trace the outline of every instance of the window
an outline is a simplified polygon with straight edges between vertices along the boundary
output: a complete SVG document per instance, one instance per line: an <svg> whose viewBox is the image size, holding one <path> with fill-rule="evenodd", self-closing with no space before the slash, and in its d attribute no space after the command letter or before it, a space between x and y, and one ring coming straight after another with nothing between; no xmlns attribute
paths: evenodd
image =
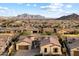
<svg viewBox="0 0 79 59"><path fill-rule="evenodd" d="M47 48L44 48L44 52L47 52Z"/></svg>
<svg viewBox="0 0 79 59"><path fill-rule="evenodd" d="M33 33L37 33L37 31L33 31Z"/></svg>
<svg viewBox="0 0 79 59"><path fill-rule="evenodd" d="M58 48L54 48L53 52L54 50L54 52L58 52Z"/></svg>

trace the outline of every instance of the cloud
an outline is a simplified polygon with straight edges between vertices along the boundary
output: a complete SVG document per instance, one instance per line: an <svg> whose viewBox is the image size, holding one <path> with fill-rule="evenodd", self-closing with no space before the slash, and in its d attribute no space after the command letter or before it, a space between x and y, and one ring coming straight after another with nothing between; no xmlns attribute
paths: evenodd
<svg viewBox="0 0 79 59"><path fill-rule="evenodd" d="M0 5L0 10L8 10L10 8L5 7L1 7Z"/></svg>
<svg viewBox="0 0 79 59"><path fill-rule="evenodd" d="M50 17L58 17L66 14L70 14L72 9L69 8L73 7L72 4L68 4L60 3L51 3L49 4L44 6L40 6L40 9L45 12L46 12L51 15L54 15ZM72 13L74 12L73 10Z"/></svg>
<svg viewBox="0 0 79 59"><path fill-rule="evenodd" d="M11 15L15 15L17 12L13 9L9 9L8 7L4 7L0 6L0 15L8 15L6 16Z"/></svg>
<svg viewBox="0 0 79 59"><path fill-rule="evenodd" d="M34 7L38 6L36 5L38 4L33 4Z"/></svg>
<svg viewBox="0 0 79 59"><path fill-rule="evenodd" d="M54 8L60 8L64 6L64 4L60 3L53 3L49 5L49 7Z"/></svg>
<svg viewBox="0 0 79 59"><path fill-rule="evenodd" d="M69 8L71 8L72 6L71 4L63 4L63 3L51 3L45 6L40 6L41 9L45 11L48 11L50 13L51 12L51 13L55 13L55 12L57 13L60 12L60 13L63 13L66 12L66 10L64 8L66 8L67 10L69 10ZM70 13L67 11L67 13ZM68 9L67 8L68 8Z"/></svg>
<svg viewBox="0 0 79 59"><path fill-rule="evenodd" d="M52 9L48 6L41 6L39 7L43 10L47 10Z"/></svg>
<svg viewBox="0 0 79 59"><path fill-rule="evenodd" d="M27 2L26 6L30 6L29 2L28 4Z"/></svg>
<svg viewBox="0 0 79 59"><path fill-rule="evenodd" d="M5 11L4 10L0 10L0 13L5 13Z"/></svg>
<svg viewBox="0 0 79 59"><path fill-rule="evenodd" d="M67 8L71 8L73 6L71 5L66 5Z"/></svg>
<svg viewBox="0 0 79 59"><path fill-rule="evenodd" d="M48 12L52 11L51 12L55 11L53 12L58 11L63 11L62 6L63 8L64 4L58 3L52 3L46 6L41 6L39 7L43 10L47 10Z"/></svg>
<svg viewBox="0 0 79 59"><path fill-rule="evenodd" d="M8 11L9 9L10 8L0 6L0 13L4 13Z"/></svg>
<svg viewBox="0 0 79 59"><path fill-rule="evenodd" d="M18 5L23 5L25 3L15 3Z"/></svg>

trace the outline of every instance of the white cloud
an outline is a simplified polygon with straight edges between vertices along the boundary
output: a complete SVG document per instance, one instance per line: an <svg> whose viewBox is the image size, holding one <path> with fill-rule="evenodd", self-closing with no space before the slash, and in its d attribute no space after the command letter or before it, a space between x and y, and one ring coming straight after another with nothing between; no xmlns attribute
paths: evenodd
<svg viewBox="0 0 79 59"><path fill-rule="evenodd" d="M5 7L1 7L0 5L0 10L8 10L10 8Z"/></svg>
<svg viewBox="0 0 79 59"><path fill-rule="evenodd" d="M34 7L38 6L36 5L38 4L33 4Z"/></svg>
<svg viewBox="0 0 79 59"><path fill-rule="evenodd" d="M71 13L70 10L71 12L70 8L73 7L71 4L57 3L53 3L49 4L45 6L40 6L40 7L43 11L47 11L49 14L53 14L52 18L53 17L54 17L58 16L56 17L60 16ZM72 12L73 12L73 11L72 10Z"/></svg>
<svg viewBox="0 0 79 59"><path fill-rule="evenodd" d="M49 7L54 8L60 8L64 6L64 4L60 3L53 3L49 5Z"/></svg>
<svg viewBox="0 0 79 59"><path fill-rule="evenodd" d="M49 12L65 12L64 8L71 8L73 6L69 4L57 3L52 3L50 4L45 6L41 6L39 7L43 10L45 10Z"/></svg>
<svg viewBox="0 0 79 59"><path fill-rule="evenodd" d="M7 15L5 16L11 15L15 15L17 12L15 10L7 8L8 7L4 7L0 6L0 15Z"/></svg>
<svg viewBox="0 0 79 59"><path fill-rule="evenodd" d="M27 2L26 6L30 6L29 2L28 4Z"/></svg>
<svg viewBox="0 0 79 59"><path fill-rule="evenodd" d="M15 4L21 5L25 4L23 3L17 3Z"/></svg>
<svg viewBox="0 0 79 59"><path fill-rule="evenodd" d="M57 11L62 12L63 11L62 7L65 5L61 3L52 3L46 6L40 6L41 9L46 10L49 12L53 12Z"/></svg>
<svg viewBox="0 0 79 59"><path fill-rule="evenodd" d="M43 10L47 10L52 9L48 6L41 6L39 7Z"/></svg>
<svg viewBox="0 0 79 59"><path fill-rule="evenodd" d="M48 7L46 6L40 6L41 9Z"/></svg>
<svg viewBox="0 0 79 59"><path fill-rule="evenodd" d="M0 10L0 13L5 13L5 11L4 10Z"/></svg>
<svg viewBox="0 0 79 59"><path fill-rule="evenodd" d="M73 6L71 5L66 5L67 8L71 8Z"/></svg>
<svg viewBox="0 0 79 59"><path fill-rule="evenodd" d="M7 12L8 14L7 10L8 12L9 8L0 6L0 13L4 13Z"/></svg>

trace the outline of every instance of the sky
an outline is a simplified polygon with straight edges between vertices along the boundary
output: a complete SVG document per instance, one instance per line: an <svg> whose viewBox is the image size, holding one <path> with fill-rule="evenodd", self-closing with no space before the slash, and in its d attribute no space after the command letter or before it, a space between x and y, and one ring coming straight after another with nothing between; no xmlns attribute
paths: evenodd
<svg viewBox="0 0 79 59"><path fill-rule="evenodd" d="M68 15L74 13L79 14L79 3L0 3L0 16L14 16L26 13L28 14L39 15L46 16L44 17L56 18L66 15Z"/></svg>

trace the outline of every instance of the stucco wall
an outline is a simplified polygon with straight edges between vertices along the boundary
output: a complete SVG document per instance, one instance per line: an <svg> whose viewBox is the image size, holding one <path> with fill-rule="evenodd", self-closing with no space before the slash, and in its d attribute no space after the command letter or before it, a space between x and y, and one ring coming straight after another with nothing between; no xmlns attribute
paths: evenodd
<svg viewBox="0 0 79 59"><path fill-rule="evenodd" d="M16 50L19 50L19 46L25 45L29 45L29 49L31 49L31 44L24 42L19 42L21 43L17 43L16 46Z"/></svg>
<svg viewBox="0 0 79 59"><path fill-rule="evenodd" d="M77 48L79 48L79 47L75 48L74 48L70 50L71 57L72 56L74 56L74 51L79 51Z"/></svg>
<svg viewBox="0 0 79 59"><path fill-rule="evenodd" d="M61 47L58 46L51 46L52 44L48 44L48 45L42 46L40 47L40 53L42 53L42 54L59 54L60 55L63 53L61 52ZM56 53L53 52L53 48L58 48L58 52ZM46 53L44 51L45 48L47 48L47 52ZM51 47L50 46L51 46Z"/></svg>
<svg viewBox="0 0 79 59"><path fill-rule="evenodd" d="M49 53L51 52L50 49L51 44L47 44L49 45L42 46L41 45L40 50L41 48L40 53L44 54L51 54ZM47 52L45 53L44 50L46 48L47 48Z"/></svg>
<svg viewBox="0 0 79 59"><path fill-rule="evenodd" d="M57 46L52 46L51 49L51 53L53 54L57 54L61 55L62 54L61 49L61 47ZM58 50L58 52L54 52L54 48L57 48Z"/></svg>

